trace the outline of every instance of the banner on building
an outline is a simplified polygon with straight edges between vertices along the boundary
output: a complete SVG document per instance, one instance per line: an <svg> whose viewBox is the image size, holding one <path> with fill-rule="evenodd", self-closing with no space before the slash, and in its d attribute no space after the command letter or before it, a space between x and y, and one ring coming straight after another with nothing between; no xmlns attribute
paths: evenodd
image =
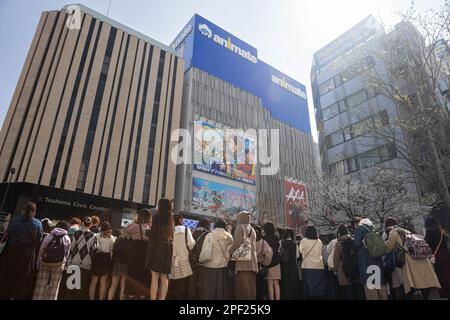
<svg viewBox="0 0 450 320"><path fill-rule="evenodd" d="M256 145L254 137L251 136L243 131L233 131L235 135L229 134L226 130L217 128L208 123L200 121L195 121L194 126L194 169L227 178L250 184L255 185L256 181ZM233 157L233 154L238 154L236 150L227 157L227 145L231 148L241 148L243 158ZM227 139L233 139L233 141L227 141Z"/></svg>
<svg viewBox="0 0 450 320"><path fill-rule="evenodd" d="M237 213L244 210L252 212L256 204L255 195L253 191L226 185L195 177L193 177L192 205L211 210L224 211L230 213Z"/></svg>
<svg viewBox="0 0 450 320"><path fill-rule="evenodd" d="M297 229L301 227L304 222L305 218L304 213L307 207L307 194L306 185L293 179L287 178L284 183L285 205L285 219L287 228Z"/></svg>

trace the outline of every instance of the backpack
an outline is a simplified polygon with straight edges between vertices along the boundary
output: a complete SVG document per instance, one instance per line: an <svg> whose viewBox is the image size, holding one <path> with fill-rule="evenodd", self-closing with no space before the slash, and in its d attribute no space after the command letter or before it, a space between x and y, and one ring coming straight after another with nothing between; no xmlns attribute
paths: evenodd
<svg viewBox="0 0 450 320"><path fill-rule="evenodd" d="M362 225L363 228L368 231L363 240L364 245L368 251L369 255L373 258L378 258L382 257L386 255L388 250L384 240L382 238L380 234L376 232L371 228L368 227L364 225Z"/></svg>
<svg viewBox="0 0 450 320"><path fill-rule="evenodd" d="M65 245L61 238L64 236L53 236L52 240L50 240L43 253L42 260L43 262L48 263L62 263L64 260L66 252Z"/></svg>
<svg viewBox="0 0 450 320"><path fill-rule="evenodd" d="M411 258L419 260L428 258L432 256L432 249L421 235L409 233L406 233L406 234L404 238L404 244L408 251L408 253Z"/></svg>
<svg viewBox="0 0 450 320"><path fill-rule="evenodd" d="M351 279L355 279L359 277L359 271L358 258L357 253L358 255L358 250L352 238L340 241L342 251L343 269L346 278Z"/></svg>

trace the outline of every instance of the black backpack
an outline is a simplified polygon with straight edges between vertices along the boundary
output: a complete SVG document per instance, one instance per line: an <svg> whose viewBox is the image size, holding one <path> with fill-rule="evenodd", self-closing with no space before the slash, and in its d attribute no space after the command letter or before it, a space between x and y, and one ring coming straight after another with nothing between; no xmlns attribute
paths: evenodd
<svg viewBox="0 0 450 320"><path fill-rule="evenodd" d="M355 244L352 238L341 241L342 254L343 266L343 270L346 277L353 280L359 277L358 254L358 250Z"/></svg>
<svg viewBox="0 0 450 320"><path fill-rule="evenodd" d="M66 251L64 243L62 240L62 236L53 236L53 238L48 244L43 252L42 261L46 263L59 263L63 262L65 257Z"/></svg>

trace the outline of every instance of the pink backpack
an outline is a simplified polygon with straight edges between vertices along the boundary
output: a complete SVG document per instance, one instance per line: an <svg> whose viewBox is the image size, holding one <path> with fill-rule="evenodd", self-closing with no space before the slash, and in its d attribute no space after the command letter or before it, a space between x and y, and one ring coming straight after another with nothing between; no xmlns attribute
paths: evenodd
<svg viewBox="0 0 450 320"><path fill-rule="evenodd" d="M409 256L414 259L418 259L417 260L429 258L432 256L432 250L431 248L422 236L417 234L407 233L405 236L405 247L407 248Z"/></svg>

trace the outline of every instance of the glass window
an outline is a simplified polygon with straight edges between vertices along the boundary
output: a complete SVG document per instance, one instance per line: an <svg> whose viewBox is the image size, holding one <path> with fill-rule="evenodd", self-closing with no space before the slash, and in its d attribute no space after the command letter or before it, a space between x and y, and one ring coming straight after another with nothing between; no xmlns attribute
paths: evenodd
<svg viewBox="0 0 450 320"><path fill-rule="evenodd" d="M377 148L364 153L358 156L360 168L366 168L374 165L380 162L380 158L378 148Z"/></svg>
<svg viewBox="0 0 450 320"><path fill-rule="evenodd" d="M341 75L339 74L335 76L334 79L335 87L337 87L341 85L342 83L341 79Z"/></svg>
<svg viewBox="0 0 450 320"><path fill-rule="evenodd" d="M360 104L367 100L366 91L367 90L362 90L346 98L346 100L347 108L351 108Z"/></svg>
<svg viewBox="0 0 450 320"><path fill-rule="evenodd" d="M353 138L363 135L371 131L372 127L371 119L369 118L354 124L351 127L351 134Z"/></svg>
<svg viewBox="0 0 450 320"><path fill-rule="evenodd" d="M366 66L369 67L369 68L374 66L375 64L375 58L371 55L370 55L366 57Z"/></svg>
<svg viewBox="0 0 450 320"><path fill-rule="evenodd" d="M356 158L351 158L346 160L347 164L348 172L353 172L358 170L358 163Z"/></svg>
<svg viewBox="0 0 450 320"><path fill-rule="evenodd" d="M339 108L337 103L327 107L327 108L323 110L323 119L326 120L327 120L339 114Z"/></svg>
<svg viewBox="0 0 450 320"><path fill-rule="evenodd" d="M345 112L347 109L347 105L345 100L342 100L338 102L339 106L340 113L341 112Z"/></svg>
<svg viewBox="0 0 450 320"><path fill-rule="evenodd" d="M347 141L351 140L352 138L350 127L345 128L343 130L344 140Z"/></svg>
<svg viewBox="0 0 450 320"><path fill-rule="evenodd" d="M358 72L352 67L349 68L345 70L341 73L341 78L343 83L347 82L352 79L358 76Z"/></svg>
<svg viewBox="0 0 450 320"><path fill-rule="evenodd" d="M332 164L329 167L332 175L340 175L344 174L348 172L348 169L346 165L346 161L339 161L339 162Z"/></svg>
<svg viewBox="0 0 450 320"><path fill-rule="evenodd" d="M389 121L389 118L386 110L383 111L373 116L373 122L375 127L378 128L382 128L388 125Z"/></svg>
<svg viewBox="0 0 450 320"><path fill-rule="evenodd" d="M331 90L335 88L334 82L333 78L326 81L319 85L319 91L320 95L324 95L325 94Z"/></svg>
<svg viewBox="0 0 450 320"><path fill-rule="evenodd" d="M329 134L331 146L335 146L344 142L344 136L342 131L338 131L334 133L333 132L330 136Z"/></svg>
<svg viewBox="0 0 450 320"><path fill-rule="evenodd" d="M375 88L370 87L368 88L367 89L367 98L370 99L371 99L377 96L378 94Z"/></svg>
<svg viewBox="0 0 450 320"><path fill-rule="evenodd" d="M389 145L385 145L379 148L379 153L380 159L381 161L385 161L393 159L397 156L395 148L392 145L388 144Z"/></svg>

